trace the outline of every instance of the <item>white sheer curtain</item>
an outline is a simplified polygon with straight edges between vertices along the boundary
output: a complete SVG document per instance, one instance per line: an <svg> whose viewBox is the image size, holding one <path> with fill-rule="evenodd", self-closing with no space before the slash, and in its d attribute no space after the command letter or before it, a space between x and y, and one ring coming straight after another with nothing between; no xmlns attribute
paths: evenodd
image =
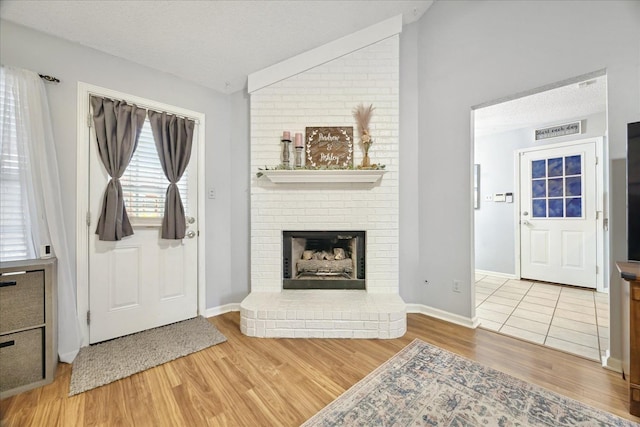
<svg viewBox="0 0 640 427"><path fill-rule="evenodd" d="M2 113L0 118L2 131L1 155L6 157L5 148L9 143L9 138L15 138L20 172L20 190L24 196L23 209L22 213L28 222L27 234L28 258L38 257L40 245L50 243L58 262L58 352L61 361L71 363L79 350L82 341L77 314L75 292L63 213L57 159L47 98L44 84L38 74L30 71L11 67L2 66L0 72L0 90L7 94L3 98ZM13 99L13 107L8 106L4 99ZM12 112L6 110L12 108Z"/></svg>

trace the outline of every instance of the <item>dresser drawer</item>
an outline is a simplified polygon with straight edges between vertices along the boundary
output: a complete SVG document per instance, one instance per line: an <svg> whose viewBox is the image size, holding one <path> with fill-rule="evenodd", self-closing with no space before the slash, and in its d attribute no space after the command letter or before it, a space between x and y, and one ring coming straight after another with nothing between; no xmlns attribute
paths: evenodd
<svg viewBox="0 0 640 427"><path fill-rule="evenodd" d="M45 323L44 278L44 272L41 270L37 270L19 274L3 274L0 278L0 319L0 334L41 325Z"/></svg>
<svg viewBox="0 0 640 427"><path fill-rule="evenodd" d="M0 393L9 390L41 380L45 378L43 351L43 344L44 332L43 328L37 328L31 330L0 336L0 374Z"/></svg>

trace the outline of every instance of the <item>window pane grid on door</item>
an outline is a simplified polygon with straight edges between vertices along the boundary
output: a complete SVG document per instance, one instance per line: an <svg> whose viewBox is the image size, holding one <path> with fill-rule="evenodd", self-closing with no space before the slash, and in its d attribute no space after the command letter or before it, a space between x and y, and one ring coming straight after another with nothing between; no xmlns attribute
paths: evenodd
<svg viewBox="0 0 640 427"><path fill-rule="evenodd" d="M141 131L137 148L121 180L127 213L132 220L139 219L161 219L164 213L165 195L169 182L165 176L157 154L155 143L149 121L147 118ZM188 191L187 185L188 179L188 173L186 170L178 184L181 198L185 209L185 213L189 214Z"/></svg>
<svg viewBox="0 0 640 427"><path fill-rule="evenodd" d="M531 161L531 180L532 218L583 218L583 204L582 189L583 185L582 166L582 155L564 156Z"/></svg>

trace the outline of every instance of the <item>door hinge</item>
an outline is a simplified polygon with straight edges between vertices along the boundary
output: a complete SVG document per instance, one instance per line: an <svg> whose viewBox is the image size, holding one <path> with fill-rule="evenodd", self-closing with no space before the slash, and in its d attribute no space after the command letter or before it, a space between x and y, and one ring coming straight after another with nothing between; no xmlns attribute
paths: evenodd
<svg viewBox="0 0 640 427"><path fill-rule="evenodd" d="M91 213L89 210L86 214L86 225L89 226L91 225Z"/></svg>
<svg viewBox="0 0 640 427"><path fill-rule="evenodd" d="M596 272L596 275L599 274L599 268L596 264L595 268Z"/></svg>
<svg viewBox="0 0 640 427"><path fill-rule="evenodd" d="M90 129L92 126L92 118L91 114L88 114L87 119L87 125Z"/></svg>
<svg viewBox="0 0 640 427"><path fill-rule="evenodd" d="M88 309L86 316L86 320L88 326L90 323L91 318L90 315L90 311Z"/></svg>
<svg viewBox="0 0 640 427"><path fill-rule="evenodd" d="M595 157L595 164L598 165L599 163L599 158L597 157Z"/></svg>

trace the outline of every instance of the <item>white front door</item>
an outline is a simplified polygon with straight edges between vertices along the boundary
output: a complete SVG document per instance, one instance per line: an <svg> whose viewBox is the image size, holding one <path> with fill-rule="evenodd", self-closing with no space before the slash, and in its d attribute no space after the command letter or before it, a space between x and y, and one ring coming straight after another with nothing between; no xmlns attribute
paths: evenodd
<svg viewBox="0 0 640 427"><path fill-rule="evenodd" d="M164 195L168 182L160 170L146 169L155 148L147 119L134 157L140 154L140 167L135 170L128 169L122 181L125 188L125 202L134 231L133 235L116 242L100 241L95 231L104 191L109 178L98 156L94 129L91 129L89 157L89 207L91 222L89 229L89 342L94 343L183 320L195 317L198 312L198 261L197 182L198 148L194 142L189 166L179 185L181 194L186 203L185 208L188 221L187 237L182 240L166 240L160 238L161 217L164 206ZM131 185L138 186L134 195L127 199L125 180L127 173L131 174ZM194 141L198 141L196 125ZM141 185L142 179L147 184Z"/></svg>
<svg viewBox="0 0 640 427"><path fill-rule="evenodd" d="M520 220L521 278L573 285L596 289L597 274L596 150L595 142L524 152L520 153Z"/></svg>

